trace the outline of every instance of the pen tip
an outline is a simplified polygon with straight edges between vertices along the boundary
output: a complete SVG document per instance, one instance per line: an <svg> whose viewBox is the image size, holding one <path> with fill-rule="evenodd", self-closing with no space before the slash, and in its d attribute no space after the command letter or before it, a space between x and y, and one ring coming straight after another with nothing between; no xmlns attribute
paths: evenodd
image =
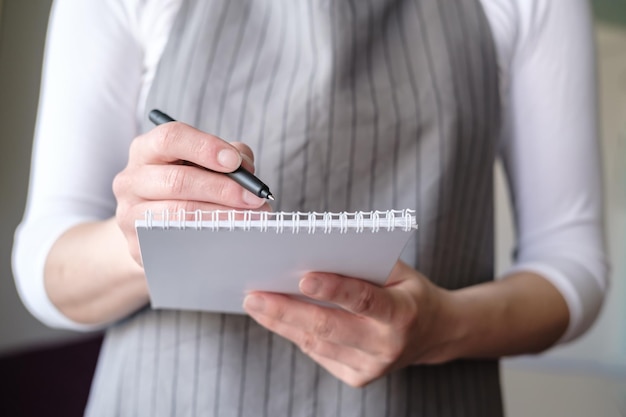
<svg viewBox="0 0 626 417"><path fill-rule="evenodd" d="M270 193L267 197L267 199L272 200L270 201L275 201L275 199L273 195L271 194Z"/></svg>

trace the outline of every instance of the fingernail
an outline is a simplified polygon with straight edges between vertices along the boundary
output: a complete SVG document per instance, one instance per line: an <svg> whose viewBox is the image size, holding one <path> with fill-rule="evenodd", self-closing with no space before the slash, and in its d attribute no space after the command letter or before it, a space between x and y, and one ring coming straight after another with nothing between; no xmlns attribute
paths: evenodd
<svg viewBox="0 0 626 417"><path fill-rule="evenodd" d="M244 300L244 308L249 311L262 312L265 307L265 301L262 296L254 295L248 295Z"/></svg>
<svg viewBox="0 0 626 417"><path fill-rule="evenodd" d="M321 287L321 283L319 279L314 277L309 277L302 279L299 286L302 293L308 295L314 295L318 292Z"/></svg>
<svg viewBox="0 0 626 417"><path fill-rule="evenodd" d="M234 170L240 166L242 159L240 154L235 149L226 148L219 151L217 158L219 164L223 167L229 170Z"/></svg>
<svg viewBox="0 0 626 417"><path fill-rule="evenodd" d="M256 196L250 192L244 189L243 194L243 199L246 204L254 207L258 207L262 205L265 201L259 197Z"/></svg>

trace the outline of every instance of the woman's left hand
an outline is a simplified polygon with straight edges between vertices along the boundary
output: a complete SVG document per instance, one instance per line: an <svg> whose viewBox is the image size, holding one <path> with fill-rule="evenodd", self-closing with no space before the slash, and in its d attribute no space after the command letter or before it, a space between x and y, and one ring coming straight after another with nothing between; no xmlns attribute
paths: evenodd
<svg viewBox="0 0 626 417"><path fill-rule="evenodd" d="M438 363L450 359L447 347L459 336L451 313L453 304L449 292L432 284L427 278L399 260L394 268L385 287L380 287L362 280L326 273L310 273L300 281L300 290L305 296L336 305L341 308L324 307L279 294L258 292L248 295L244 302L244 308L259 324L295 343L300 349L332 374L349 385L357 387L363 386L393 370L417 363Z"/></svg>

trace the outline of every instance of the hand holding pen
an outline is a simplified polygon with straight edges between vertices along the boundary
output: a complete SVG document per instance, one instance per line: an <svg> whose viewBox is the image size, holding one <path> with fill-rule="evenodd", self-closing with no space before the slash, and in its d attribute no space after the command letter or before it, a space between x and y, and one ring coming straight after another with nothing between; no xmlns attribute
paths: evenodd
<svg viewBox="0 0 626 417"><path fill-rule="evenodd" d="M113 189L117 201L116 222L128 241L130 253L138 264L142 264L134 224L136 220L141 218L148 209L157 212L164 210L172 211L219 210L233 209L240 210L271 210L267 200L272 197L268 187L253 175L253 154L250 148L242 143L229 143L213 135L208 134L183 123L175 122L165 114L156 111L150 116L159 126L133 140L130 147L127 166L114 178Z"/></svg>
<svg viewBox="0 0 626 417"><path fill-rule="evenodd" d="M237 169L231 172L227 172L226 175L235 181L249 191L261 198L265 198L270 200L274 200L274 198L270 191L268 186L241 165ZM157 125L170 122L174 122L175 120L166 114L157 109L150 111L149 116L150 120ZM182 162L187 163L187 160Z"/></svg>

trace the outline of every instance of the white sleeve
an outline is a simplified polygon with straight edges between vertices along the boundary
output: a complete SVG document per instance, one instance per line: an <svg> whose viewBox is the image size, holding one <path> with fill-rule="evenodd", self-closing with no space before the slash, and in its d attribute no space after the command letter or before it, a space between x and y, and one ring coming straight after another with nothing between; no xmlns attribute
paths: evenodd
<svg viewBox="0 0 626 417"><path fill-rule="evenodd" d="M13 254L13 269L18 291L24 303L31 313L48 326L88 331L91 327L74 323L59 312L48 298L44 284L43 273L47 255L51 247L61 234L79 223L108 218L114 215L116 204L111 188L113 178L126 164L129 142L137 133L136 109L141 83L143 53L133 29L133 17L125 0L56 0L52 7L48 30L33 151L29 194L25 215L15 234Z"/></svg>
<svg viewBox="0 0 626 417"><path fill-rule="evenodd" d="M597 121L594 39L589 6L585 0L520 0L515 3L519 13L515 45L510 67L508 101L505 105L505 133L502 146L502 156L511 191L518 234L515 264L510 272L523 270L535 272L547 278L564 296L570 312L569 327L560 342L569 341L583 333L594 321L601 307L608 283L603 231L601 169Z"/></svg>

